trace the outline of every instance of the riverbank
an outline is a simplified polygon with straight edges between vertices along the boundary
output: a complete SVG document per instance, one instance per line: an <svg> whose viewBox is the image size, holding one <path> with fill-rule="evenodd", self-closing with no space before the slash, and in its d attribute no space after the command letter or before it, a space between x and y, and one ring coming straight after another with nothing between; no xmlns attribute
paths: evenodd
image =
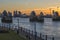
<svg viewBox="0 0 60 40"><path fill-rule="evenodd" d="M25 39L18 35L13 31L9 31L9 33L0 33L0 40L25 40Z"/></svg>

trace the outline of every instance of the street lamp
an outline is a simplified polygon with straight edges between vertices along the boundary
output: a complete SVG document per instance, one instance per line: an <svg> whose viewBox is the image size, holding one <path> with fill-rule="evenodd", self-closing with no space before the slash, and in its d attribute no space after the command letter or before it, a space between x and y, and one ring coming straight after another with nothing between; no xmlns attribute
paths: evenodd
<svg viewBox="0 0 60 40"><path fill-rule="evenodd" d="M35 40L36 40L36 34L37 36L36 29L36 22L34 22L34 26L35 36Z"/></svg>
<svg viewBox="0 0 60 40"><path fill-rule="evenodd" d="M18 25L17 34L19 34L19 18L16 20L18 21Z"/></svg>
<svg viewBox="0 0 60 40"><path fill-rule="evenodd" d="M18 19L18 30L19 28L19 17Z"/></svg>

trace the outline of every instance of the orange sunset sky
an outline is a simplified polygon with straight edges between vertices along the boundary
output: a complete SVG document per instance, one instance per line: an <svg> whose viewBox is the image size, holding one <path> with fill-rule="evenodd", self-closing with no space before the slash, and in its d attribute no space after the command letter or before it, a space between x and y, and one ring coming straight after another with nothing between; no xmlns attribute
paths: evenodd
<svg viewBox="0 0 60 40"><path fill-rule="evenodd" d="M36 12L37 16L41 11L45 14L52 14L52 10L58 11L60 15L60 0L0 0L0 11L2 14L3 10L5 10L9 11L13 13L14 10L21 11L23 13L25 13L29 15L31 12L32 11L34 10Z"/></svg>

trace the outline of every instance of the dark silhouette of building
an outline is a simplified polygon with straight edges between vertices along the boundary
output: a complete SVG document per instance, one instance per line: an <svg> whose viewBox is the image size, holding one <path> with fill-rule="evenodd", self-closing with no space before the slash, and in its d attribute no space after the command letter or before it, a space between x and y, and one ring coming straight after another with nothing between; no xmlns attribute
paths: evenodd
<svg viewBox="0 0 60 40"><path fill-rule="evenodd" d="M55 11L53 9L52 11L53 15Z"/></svg>
<svg viewBox="0 0 60 40"><path fill-rule="evenodd" d="M37 18L35 11L32 11L30 15L30 21L34 22L35 20L36 22Z"/></svg>
<svg viewBox="0 0 60 40"><path fill-rule="evenodd" d="M14 17L17 17L17 11L14 11Z"/></svg>
<svg viewBox="0 0 60 40"><path fill-rule="evenodd" d="M53 18L52 20L55 21L60 21L60 17L57 11L54 11L53 15L52 19Z"/></svg>
<svg viewBox="0 0 60 40"><path fill-rule="evenodd" d="M41 11L39 16L37 16L37 21L40 22L44 22L44 16L43 11L42 13Z"/></svg>
<svg viewBox="0 0 60 40"><path fill-rule="evenodd" d="M35 11L32 11L30 15L30 16L34 17L32 16L36 16L36 15Z"/></svg>
<svg viewBox="0 0 60 40"><path fill-rule="evenodd" d="M8 12L8 16L11 17L12 17L12 13L10 12Z"/></svg>
<svg viewBox="0 0 60 40"><path fill-rule="evenodd" d="M41 17L44 17L43 11L42 13L41 11L39 16Z"/></svg>
<svg viewBox="0 0 60 40"><path fill-rule="evenodd" d="M2 13L0 13L0 17L2 17Z"/></svg>
<svg viewBox="0 0 60 40"><path fill-rule="evenodd" d="M52 14L47 14L43 16L46 18L52 18Z"/></svg>
<svg viewBox="0 0 60 40"><path fill-rule="evenodd" d="M20 16L23 18L28 18L28 17L25 13Z"/></svg>
<svg viewBox="0 0 60 40"><path fill-rule="evenodd" d="M21 12L19 11L14 11L14 15L13 13L14 17L21 17Z"/></svg>
<svg viewBox="0 0 60 40"><path fill-rule="evenodd" d="M0 20L4 23L12 23L12 17L10 16L12 16L10 12L7 13L7 11L5 9L2 13L2 20Z"/></svg>
<svg viewBox="0 0 60 40"><path fill-rule="evenodd" d="M5 9L2 13L2 17L7 16L7 11Z"/></svg>
<svg viewBox="0 0 60 40"><path fill-rule="evenodd" d="M53 16L59 16L57 11L55 11L54 13L53 11Z"/></svg>
<svg viewBox="0 0 60 40"><path fill-rule="evenodd" d="M21 12L19 10L17 15L19 16L17 17L21 17Z"/></svg>

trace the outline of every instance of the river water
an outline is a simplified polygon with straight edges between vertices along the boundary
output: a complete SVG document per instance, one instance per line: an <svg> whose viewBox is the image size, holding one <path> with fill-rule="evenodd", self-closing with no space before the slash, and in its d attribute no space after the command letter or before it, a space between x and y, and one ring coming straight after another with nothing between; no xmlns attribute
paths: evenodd
<svg viewBox="0 0 60 40"><path fill-rule="evenodd" d="M17 18L13 18L13 23L10 24L11 26L11 27L15 28L16 26L18 29L18 26L21 27L26 28L32 31L33 30L34 32L34 28L36 25L36 31L39 33L41 33L45 35L53 36L58 38L58 40L60 40L59 38L60 36L60 22L58 22L52 21L52 18L44 18L44 22L43 23L37 22L29 22L29 18ZM1 17L0 19L0 23L2 23L1 21ZM19 19L19 21L17 20ZM19 26L18 23L19 22ZM2 24L0 24L0 25L1 25ZM9 25L9 24L8 24L8 25Z"/></svg>

